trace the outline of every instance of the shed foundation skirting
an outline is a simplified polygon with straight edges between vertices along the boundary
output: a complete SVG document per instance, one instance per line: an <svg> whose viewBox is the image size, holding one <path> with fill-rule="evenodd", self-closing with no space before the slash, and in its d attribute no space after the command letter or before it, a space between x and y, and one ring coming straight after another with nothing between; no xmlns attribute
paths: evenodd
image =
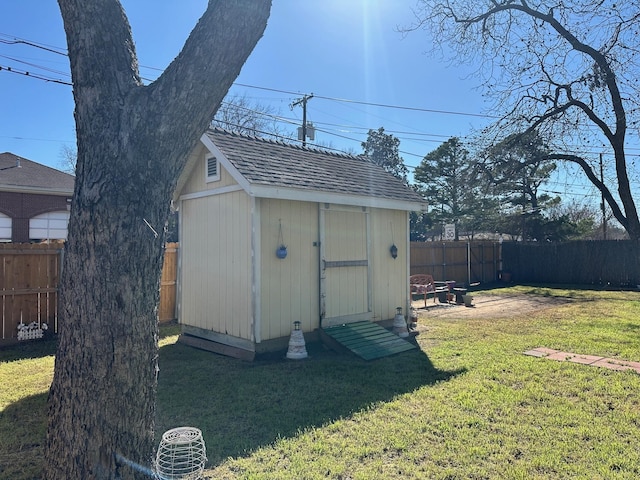
<svg viewBox="0 0 640 480"><path fill-rule="evenodd" d="M257 356L281 351L286 353L290 337L286 336L257 343L248 340L219 333L196 327L186 325L182 325L182 333L179 338L180 342L193 347L236 358L249 361L253 361ZM319 335L317 331L312 332L304 332L305 341L310 343L319 341Z"/></svg>
<svg viewBox="0 0 640 480"><path fill-rule="evenodd" d="M179 338L180 342L197 348L250 361L254 359L255 355L255 343L250 340L219 333L205 329L188 325L182 325L182 333Z"/></svg>

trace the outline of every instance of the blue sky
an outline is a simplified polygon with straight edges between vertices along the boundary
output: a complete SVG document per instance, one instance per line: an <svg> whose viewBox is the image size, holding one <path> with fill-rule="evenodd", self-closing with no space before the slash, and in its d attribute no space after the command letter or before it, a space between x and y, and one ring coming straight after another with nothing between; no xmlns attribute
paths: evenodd
<svg viewBox="0 0 640 480"><path fill-rule="evenodd" d="M400 153L411 172L424 156L452 136L465 137L490 122L490 104L485 104L472 66L450 66L426 53L432 45L426 31L416 31L403 36L396 28L412 24L415 0L325 0L318 2L295 0L273 0L272 12L264 35L247 61L231 91L270 108L287 121L279 126L292 134L302 121L302 109L289 106L305 94L315 94L308 104L308 118L317 128L316 143L359 154L368 130L383 127L401 140ZM63 145L74 146L73 98L70 86L40 80L1 70L0 75L0 96L3 113L0 117L0 152L8 151L55 168L63 168L62 153ZM27 45L10 43L16 38L50 46L53 50L65 51L66 41L57 2L53 0L4 0L0 20L0 66L36 73L70 83L68 59L64 56ZM143 78L155 79L179 52L191 30L206 8L207 0L122 0L131 24ZM599 202L599 195L582 175L564 171L548 188L552 193L576 193L579 200Z"/></svg>
<svg viewBox="0 0 640 480"><path fill-rule="evenodd" d="M395 28L411 24L414 0L326 0L319 2L292 0L274 0L270 19L265 34L246 63L232 91L270 108L291 122L301 123L302 108L290 109L290 104L306 93L316 95L308 103L308 119L318 127L316 142L359 153L368 129L383 127L400 138L405 164L416 166L423 156L451 136L464 136L488 121L479 115L487 112L475 80L469 77L471 69L448 67L423 53L429 48L429 40L425 32L415 32L403 37ZM0 91L3 114L0 118L0 152L8 151L53 167L61 167L61 150L65 144L72 146L74 141L73 103L71 87L0 70ZM18 2L4 1L0 21L0 65L69 82L67 57L22 44L6 44L18 38L64 50L66 45L61 17L55 0L22 0ZM189 33L206 7L206 0L160 1L123 0L131 24L143 77L153 79L177 55ZM424 111L366 105L336 99L420 109ZM280 127L293 132L297 125L283 123ZM435 111L467 113L472 115L446 114ZM45 72L35 66L51 69Z"/></svg>

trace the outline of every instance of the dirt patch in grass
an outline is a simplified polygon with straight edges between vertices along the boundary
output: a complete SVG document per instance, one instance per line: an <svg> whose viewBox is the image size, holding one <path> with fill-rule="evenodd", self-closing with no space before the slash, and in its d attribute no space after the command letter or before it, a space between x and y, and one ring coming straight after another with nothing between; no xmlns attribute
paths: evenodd
<svg viewBox="0 0 640 480"><path fill-rule="evenodd" d="M565 298L528 295L524 294L502 295L485 294L481 293L472 293L473 301L473 307L452 303L441 303L428 300L426 309L423 301L414 301L412 305L418 312L419 317L425 316L433 318L500 318L530 312L538 312L545 309L562 305L574 301L569 298Z"/></svg>

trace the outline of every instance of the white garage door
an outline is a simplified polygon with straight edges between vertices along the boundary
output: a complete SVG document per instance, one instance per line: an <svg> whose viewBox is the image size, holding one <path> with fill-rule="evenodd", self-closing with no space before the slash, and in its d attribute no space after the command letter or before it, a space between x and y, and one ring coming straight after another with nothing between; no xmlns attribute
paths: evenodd
<svg viewBox="0 0 640 480"><path fill-rule="evenodd" d="M0 213L0 241L11 241L12 235L12 219L4 214Z"/></svg>
<svg viewBox="0 0 640 480"><path fill-rule="evenodd" d="M67 239L67 227L70 215L68 211L56 211L39 215L30 219L29 228L29 235L31 240L63 239Z"/></svg>

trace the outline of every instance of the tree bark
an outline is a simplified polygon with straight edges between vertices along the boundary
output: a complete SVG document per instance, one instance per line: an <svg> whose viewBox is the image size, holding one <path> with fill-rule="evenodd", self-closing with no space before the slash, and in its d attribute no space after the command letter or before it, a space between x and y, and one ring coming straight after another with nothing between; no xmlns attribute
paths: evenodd
<svg viewBox="0 0 640 480"><path fill-rule="evenodd" d="M177 57L156 82L145 87L140 80L134 46L125 13L117 0L59 0L67 37L74 91L78 154L75 187L60 290L60 330L54 377L49 396L49 421L45 451L45 479L90 479L147 478L154 454L154 425L158 362L157 308L163 255L164 232L170 209L171 195L189 152L193 149L264 30L270 9L270 0L212 1Z"/></svg>

